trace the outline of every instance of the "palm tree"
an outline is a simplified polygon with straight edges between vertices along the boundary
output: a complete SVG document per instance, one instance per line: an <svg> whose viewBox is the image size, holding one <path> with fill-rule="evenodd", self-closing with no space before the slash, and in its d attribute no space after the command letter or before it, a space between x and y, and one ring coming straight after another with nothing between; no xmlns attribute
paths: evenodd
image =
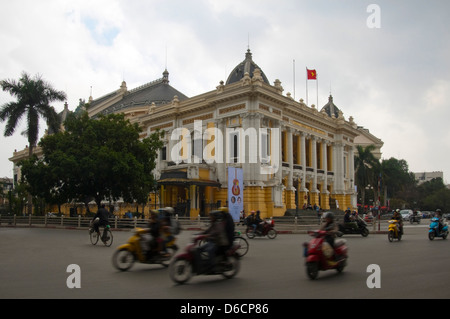
<svg viewBox="0 0 450 319"><path fill-rule="evenodd" d="M39 134L39 118L41 117L45 119L50 130L54 132L59 131L60 125L60 120L57 113L50 103L54 101L63 101L67 98L65 92L56 90L39 75L32 78L25 72L23 72L19 81L11 80L4 80L0 81L0 85L3 91L8 92L18 100L16 101L7 103L1 106L0 113L0 119L2 122L6 120L6 124L4 132L5 137L13 135L18 124L25 115L27 119L27 126L25 130L22 134L27 137L29 145L29 152L30 158L33 153L33 149L37 145ZM29 200L28 212L31 213L31 200Z"/></svg>
<svg viewBox="0 0 450 319"><path fill-rule="evenodd" d="M355 167L355 181L357 185L361 192L362 201L362 205L364 205L365 197L365 187L369 185L372 181L372 185L375 178L375 168L379 165L379 161L375 157L372 152L376 147L373 145L369 145L365 147L358 145L354 163Z"/></svg>

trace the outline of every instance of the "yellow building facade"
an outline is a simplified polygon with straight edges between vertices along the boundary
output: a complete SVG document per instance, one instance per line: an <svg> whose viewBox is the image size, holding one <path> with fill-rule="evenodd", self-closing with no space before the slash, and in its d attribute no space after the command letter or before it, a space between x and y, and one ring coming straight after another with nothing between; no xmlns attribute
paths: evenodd
<svg viewBox="0 0 450 319"><path fill-rule="evenodd" d="M199 215L207 215L210 210L227 204L227 166L243 168L244 208L246 212L259 210L262 217L283 216L287 210L319 205L322 209L356 207L356 195L354 181L354 159L355 138L361 133L351 116L347 121L340 110L335 107L331 95L327 104L319 110L315 105L307 106L303 100L295 101L288 92L285 96L280 80L276 80L271 84L261 69L253 62L252 53L248 50L243 61L234 68L226 82L221 81L213 90L193 97L187 97L169 84L169 73L165 70L162 78L129 91L124 81L117 90L96 99L89 98L88 114L92 117L102 114L121 112L133 123L138 123L142 130L142 138L159 129L165 132L164 147L160 152L154 174L158 182L158 194L150 194L150 207L168 206L175 207L179 214L195 218Z"/></svg>

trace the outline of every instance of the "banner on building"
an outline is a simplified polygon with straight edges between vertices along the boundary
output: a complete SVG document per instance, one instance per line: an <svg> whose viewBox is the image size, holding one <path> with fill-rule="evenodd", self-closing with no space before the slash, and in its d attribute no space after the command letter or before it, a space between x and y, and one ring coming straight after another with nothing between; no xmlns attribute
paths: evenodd
<svg viewBox="0 0 450 319"><path fill-rule="evenodd" d="M234 221L239 221L240 217L240 213L243 209L243 172L242 168L228 167L228 208L231 215Z"/></svg>

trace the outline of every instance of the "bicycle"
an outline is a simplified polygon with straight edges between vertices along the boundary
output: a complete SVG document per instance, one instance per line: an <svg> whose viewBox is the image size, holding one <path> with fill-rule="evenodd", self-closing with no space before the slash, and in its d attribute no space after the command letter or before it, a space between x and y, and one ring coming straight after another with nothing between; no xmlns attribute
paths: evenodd
<svg viewBox="0 0 450 319"><path fill-rule="evenodd" d="M100 237L98 233L96 232L94 228L94 224L99 221L94 221L91 225L89 229L89 233L90 239L92 245L96 245L98 243L99 237L105 246L110 247L112 244L113 240L113 236L110 227L110 225L103 226L103 235ZM100 229L99 227L99 231L100 233Z"/></svg>
<svg viewBox="0 0 450 319"><path fill-rule="evenodd" d="M235 231L234 234L234 243L240 246L240 247L236 252L240 258L247 254L248 250L249 250L249 246L248 242L245 238L241 236L241 232L239 231Z"/></svg>

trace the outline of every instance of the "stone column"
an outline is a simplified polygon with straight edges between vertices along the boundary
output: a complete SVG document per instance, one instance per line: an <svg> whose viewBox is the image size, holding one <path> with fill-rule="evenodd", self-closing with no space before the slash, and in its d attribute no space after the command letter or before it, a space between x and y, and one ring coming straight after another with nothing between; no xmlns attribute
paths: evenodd
<svg viewBox="0 0 450 319"><path fill-rule="evenodd" d="M293 169L294 171L293 162L293 129L288 127L286 130L287 134L287 158L289 166L289 168L287 180L287 187L285 191L286 199L286 208L289 209L295 209L296 205L295 200L295 190L293 186Z"/></svg>
<svg viewBox="0 0 450 319"><path fill-rule="evenodd" d="M311 139L312 147L311 156L312 154L312 159L313 177L311 189L310 200L312 205L317 204L318 206L319 202L319 192L317 188L317 173L318 175L317 168L318 170L317 161L317 137L312 135Z"/></svg>
<svg viewBox="0 0 450 319"><path fill-rule="evenodd" d="M328 142L324 140L322 144L322 150L323 164L324 178L323 182L321 198L322 206L323 209L330 209L329 200L329 192L327 187L328 183L328 164L327 166L328 160L328 155L327 150Z"/></svg>
<svg viewBox="0 0 450 319"><path fill-rule="evenodd" d="M226 138L227 140L226 131L226 119L223 118L216 120L216 126L218 129L218 136L215 136L216 147L217 147L215 154L216 155L217 169L217 174L219 181L223 187L227 187L226 161ZM218 138L220 135L222 138Z"/></svg>
<svg viewBox="0 0 450 319"><path fill-rule="evenodd" d="M305 142L306 133L302 132L300 132L301 148L301 158L302 172L303 176L301 184L301 191L305 191L306 187L306 179L305 181L306 173L306 140Z"/></svg>

